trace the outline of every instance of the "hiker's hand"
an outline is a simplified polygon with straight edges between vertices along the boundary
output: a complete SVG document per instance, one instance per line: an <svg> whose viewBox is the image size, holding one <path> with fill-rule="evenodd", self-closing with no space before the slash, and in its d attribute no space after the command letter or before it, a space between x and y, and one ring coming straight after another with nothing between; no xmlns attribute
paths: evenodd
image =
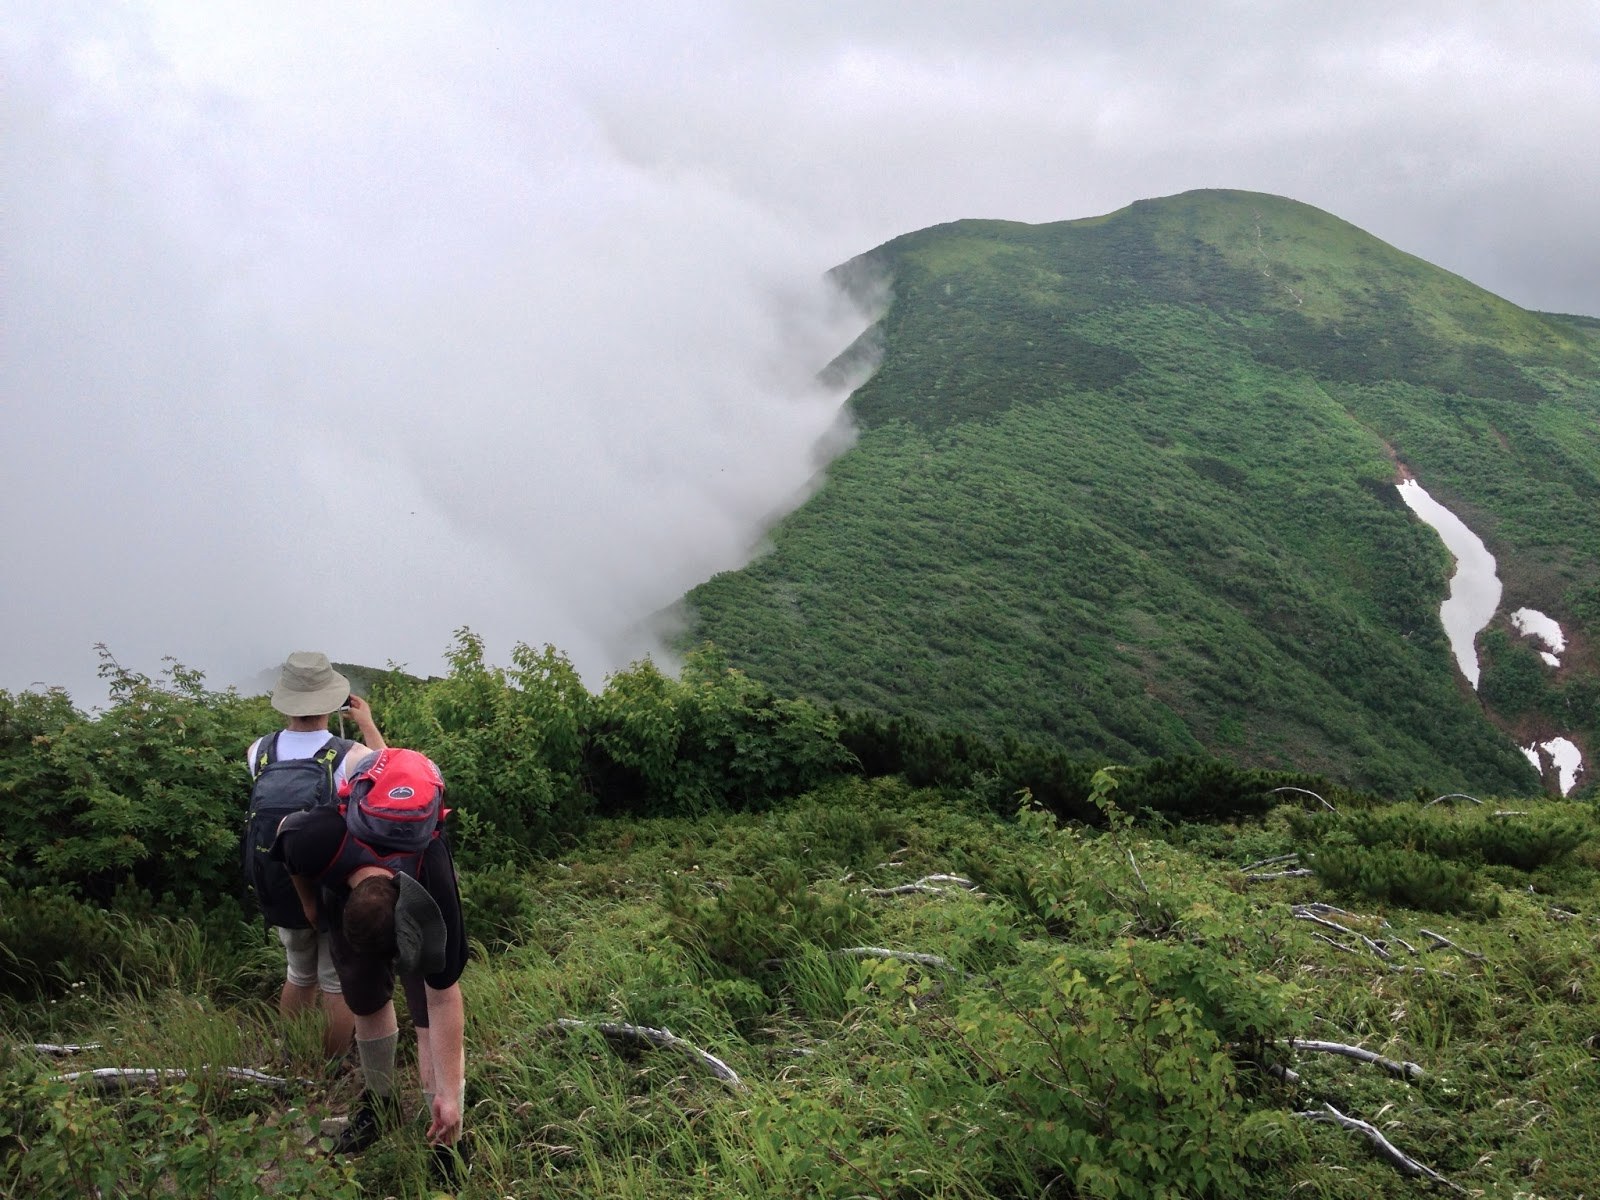
<svg viewBox="0 0 1600 1200"><path fill-rule="evenodd" d="M431 1121L426 1133L427 1141L434 1145L454 1145L460 1137L462 1125L461 1111L455 1097L437 1094L432 1098Z"/></svg>
<svg viewBox="0 0 1600 1200"><path fill-rule="evenodd" d="M317 927L318 919L318 911L315 901L302 900L302 910L311 926L314 931Z"/></svg>
<svg viewBox="0 0 1600 1200"><path fill-rule="evenodd" d="M362 697L351 694L346 709L361 731L363 744L370 750L380 750L385 748L385 743L375 723L371 707Z"/></svg>

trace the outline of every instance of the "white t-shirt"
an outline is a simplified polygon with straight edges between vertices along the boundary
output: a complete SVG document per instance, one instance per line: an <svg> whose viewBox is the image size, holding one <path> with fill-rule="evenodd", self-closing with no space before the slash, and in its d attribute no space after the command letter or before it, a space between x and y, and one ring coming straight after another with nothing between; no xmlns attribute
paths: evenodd
<svg viewBox="0 0 1600 1200"><path fill-rule="evenodd" d="M332 735L326 731L298 731L285 729L279 732L276 748L276 760L283 761L311 758L324 747ZM336 786L344 782L350 769L371 751L358 741L341 759L335 771L334 782ZM247 750L246 767L253 779L255 759L263 738L257 738Z"/></svg>

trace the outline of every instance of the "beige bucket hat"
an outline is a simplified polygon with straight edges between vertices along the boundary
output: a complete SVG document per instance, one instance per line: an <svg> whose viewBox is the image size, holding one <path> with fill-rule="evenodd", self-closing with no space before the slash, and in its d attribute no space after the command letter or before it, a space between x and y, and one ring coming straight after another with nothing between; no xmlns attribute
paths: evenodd
<svg viewBox="0 0 1600 1200"><path fill-rule="evenodd" d="M300 651L290 654L283 666L271 698L272 707L286 716L297 717L317 716L333 712L344 704L351 691L349 680L333 669L326 654Z"/></svg>

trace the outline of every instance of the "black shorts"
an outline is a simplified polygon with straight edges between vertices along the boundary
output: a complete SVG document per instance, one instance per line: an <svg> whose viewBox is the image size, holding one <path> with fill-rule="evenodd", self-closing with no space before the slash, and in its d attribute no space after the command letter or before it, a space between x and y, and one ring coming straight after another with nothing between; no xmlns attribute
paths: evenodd
<svg viewBox="0 0 1600 1200"><path fill-rule="evenodd" d="M393 997L395 978L392 959L363 957L355 952L345 937L341 926L336 923L330 931L330 942L344 997L352 1013L358 1016L369 1016L381 1010ZM413 1026L420 1029L428 1028L429 1022L424 977L418 974L402 977L401 982Z"/></svg>

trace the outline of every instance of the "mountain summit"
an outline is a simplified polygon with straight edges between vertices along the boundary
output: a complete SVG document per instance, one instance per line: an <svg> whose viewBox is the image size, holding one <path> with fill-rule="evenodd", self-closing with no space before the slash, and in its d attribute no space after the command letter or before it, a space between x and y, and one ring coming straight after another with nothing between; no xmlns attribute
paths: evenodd
<svg viewBox="0 0 1600 1200"><path fill-rule="evenodd" d="M1103 217L1043 225L964 220L902 236L836 269L844 287L888 286L882 318L846 356L881 354L879 368L849 401L861 434L814 497L770 532L770 551L745 569L719 575L688 594L689 641L712 640L752 676L839 704L1026 737L1117 758L1206 752L1374 787L1533 791L1539 782L1518 746L1562 730L1593 759L1600 746L1600 678L1592 646L1600 625L1600 321L1528 312L1303 203L1249 192L1203 191L1139 203ZM1500 611L1478 640L1484 673L1476 691L1460 676L1438 618L1452 564L1437 535L1402 504L1395 482L1411 475L1485 540L1506 586ZM1525 605L1552 616L1568 634L1561 667L1549 668L1508 616Z"/></svg>

